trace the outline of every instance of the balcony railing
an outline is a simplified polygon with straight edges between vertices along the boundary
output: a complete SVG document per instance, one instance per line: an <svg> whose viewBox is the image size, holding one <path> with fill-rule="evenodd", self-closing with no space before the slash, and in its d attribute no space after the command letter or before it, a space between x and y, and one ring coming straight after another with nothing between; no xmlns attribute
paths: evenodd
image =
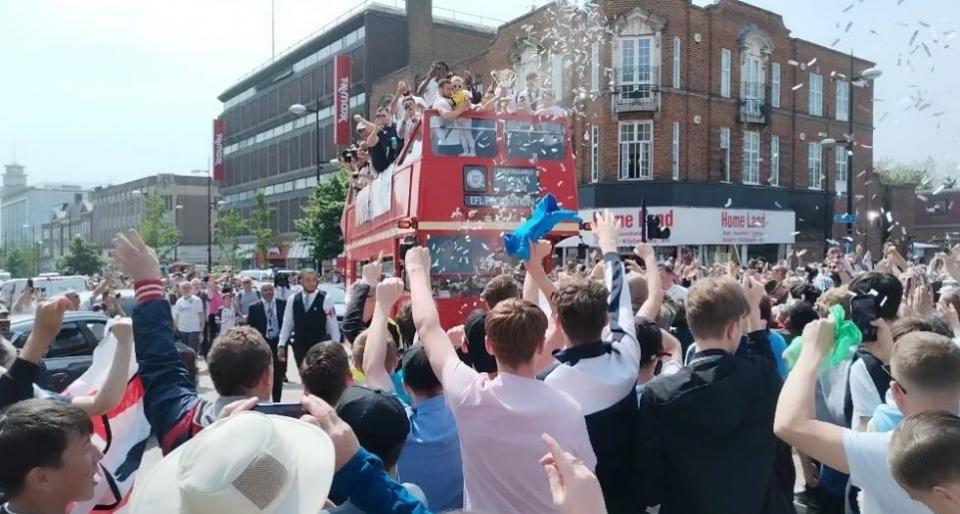
<svg viewBox="0 0 960 514"><path fill-rule="evenodd" d="M767 123L770 111L769 105L765 97L765 85L762 83L743 83L741 89L740 112L740 121L746 123Z"/></svg>
<svg viewBox="0 0 960 514"><path fill-rule="evenodd" d="M659 79L659 68L654 66L634 68L635 74L630 82L625 82L621 70L615 70L621 82L613 90L614 106L615 112L650 111L655 111L659 109L659 96L660 92Z"/></svg>

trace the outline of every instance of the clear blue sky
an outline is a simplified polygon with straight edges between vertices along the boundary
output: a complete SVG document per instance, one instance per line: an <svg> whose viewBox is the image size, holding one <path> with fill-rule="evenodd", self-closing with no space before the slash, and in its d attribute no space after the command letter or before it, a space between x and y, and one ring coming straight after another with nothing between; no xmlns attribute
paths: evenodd
<svg viewBox="0 0 960 514"><path fill-rule="evenodd" d="M159 172L179 172L207 167L212 120L222 109L215 97L237 78L270 57L270 0L166 0L162 2L119 0L0 0L0 162L10 161L15 147L17 160L26 165L32 181L120 182ZM960 6L957 0L749 0L782 15L793 34L828 46L841 37L836 47L876 61L886 72L877 85L875 153L879 157L890 156L907 162L931 157L942 162L960 162L960 71L960 31ZM277 49L291 45L358 2L341 0L276 0ZM545 1L487 0L481 3L434 0L434 6L468 10L482 5L483 14L506 21ZM922 47L911 56L913 71L906 68L912 34L919 29L915 45L925 41L934 56L928 58ZM931 105L922 112L907 108L918 90Z"/></svg>

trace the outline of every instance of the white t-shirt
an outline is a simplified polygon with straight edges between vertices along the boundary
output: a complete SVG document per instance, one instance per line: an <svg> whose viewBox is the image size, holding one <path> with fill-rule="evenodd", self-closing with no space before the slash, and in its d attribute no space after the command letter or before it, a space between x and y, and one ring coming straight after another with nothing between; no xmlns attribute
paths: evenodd
<svg viewBox="0 0 960 514"><path fill-rule="evenodd" d="M849 378L850 384L850 390L853 407L853 417L851 421L851 428L855 429L859 424L859 418L864 417L871 418L876 408L883 402L871 377L866 367L864 360L859 359L851 365Z"/></svg>
<svg viewBox="0 0 960 514"><path fill-rule="evenodd" d="M460 145L461 143L458 125L455 120L447 122L438 117L439 125L436 130L435 135L436 144L445 146ZM439 95L433 105L433 106L441 115L453 111L452 102L448 99Z"/></svg>
<svg viewBox="0 0 960 514"><path fill-rule="evenodd" d="M202 327L200 320L204 313L203 301L198 296L192 296L179 298L174 307L174 318L177 323L178 331L185 333L200 332Z"/></svg>
<svg viewBox="0 0 960 514"><path fill-rule="evenodd" d="M230 307L223 307L220 311L219 318L220 316L220 331L223 332L232 328L236 325L236 312L234 308Z"/></svg>
<svg viewBox="0 0 960 514"><path fill-rule="evenodd" d="M863 490L862 514L928 514L932 512L920 503L911 499L906 491L901 488L893 478L887 461L890 443L893 432L873 433L861 433L846 429L843 438L843 445L850 472L850 482Z"/></svg>
<svg viewBox="0 0 960 514"><path fill-rule="evenodd" d="M423 98L424 102L428 105L433 105L439 94L439 87L438 82L435 78L431 78L428 82L425 88Z"/></svg>
<svg viewBox="0 0 960 514"><path fill-rule="evenodd" d="M545 432L554 437L564 449L579 457L590 470L595 468L596 458L589 440L585 420L577 403L569 396L536 379L525 378L502 372L493 379L470 368L457 359L451 359L443 369L442 380L446 400L456 420L461 441L465 510L503 514L556 514L546 475L538 460L546 453L540 435Z"/></svg>
<svg viewBox="0 0 960 514"><path fill-rule="evenodd" d="M675 283L668 289L663 293L675 301L685 303L688 296L688 289Z"/></svg>

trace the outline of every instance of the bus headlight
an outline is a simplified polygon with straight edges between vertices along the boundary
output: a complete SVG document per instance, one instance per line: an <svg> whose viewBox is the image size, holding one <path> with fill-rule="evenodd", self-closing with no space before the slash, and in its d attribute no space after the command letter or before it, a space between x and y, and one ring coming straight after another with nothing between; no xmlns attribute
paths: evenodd
<svg viewBox="0 0 960 514"><path fill-rule="evenodd" d="M476 192L485 192L487 189L487 183L486 168L482 166L468 166L464 168L464 186L467 191Z"/></svg>

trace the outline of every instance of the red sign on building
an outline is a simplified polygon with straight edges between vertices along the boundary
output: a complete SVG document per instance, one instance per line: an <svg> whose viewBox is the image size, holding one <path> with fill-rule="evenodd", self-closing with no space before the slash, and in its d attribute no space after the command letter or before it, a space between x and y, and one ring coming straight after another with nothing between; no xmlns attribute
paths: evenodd
<svg viewBox="0 0 960 514"><path fill-rule="evenodd" d="M218 182L223 180L225 174L224 151L223 142L225 134L225 124L222 119L218 118L213 120L213 180Z"/></svg>
<svg viewBox="0 0 960 514"><path fill-rule="evenodd" d="M349 145L351 132L350 98L351 64L351 59L349 55L336 55L334 62L334 82L335 86L333 108L335 130L334 135L334 143L338 145Z"/></svg>

